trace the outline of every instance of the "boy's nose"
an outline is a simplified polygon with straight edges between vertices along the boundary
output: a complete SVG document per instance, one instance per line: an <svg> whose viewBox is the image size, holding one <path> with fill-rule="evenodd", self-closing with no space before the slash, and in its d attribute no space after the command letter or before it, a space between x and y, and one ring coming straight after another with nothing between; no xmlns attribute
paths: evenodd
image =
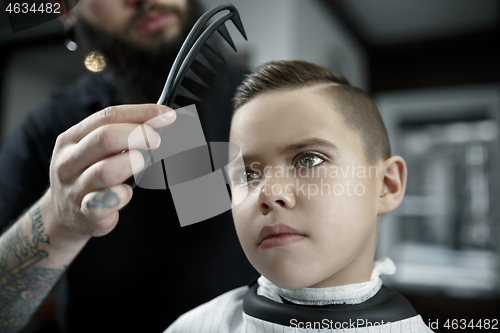
<svg viewBox="0 0 500 333"><path fill-rule="evenodd" d="M261 189L259 194L258 207L259 211L265 216L273 210L282 208L287 209L291 209L295 206L296 202L295 197L292 186L287 186L287 184L275 182L273 183L267 183L263 185Z"/></svg>

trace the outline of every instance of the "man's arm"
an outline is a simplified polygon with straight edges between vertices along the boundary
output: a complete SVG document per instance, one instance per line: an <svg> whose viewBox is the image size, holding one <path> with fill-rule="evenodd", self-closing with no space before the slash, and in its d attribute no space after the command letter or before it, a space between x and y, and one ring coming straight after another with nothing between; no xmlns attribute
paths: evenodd
<svg viewBox="0 0 500 333"><path fill-rule="evenodd" d="M44 202L43 197L25 213L0 239L0 332L15 332L24 327L41 303L58 280L67 266L83 247L90 237L83 237L79 239L66 237L63 232L55 230L47 230L45 219L47 214L42 213Z"/></svg>
<svg viewBox="0 0 500 333"><path fill-rule="evenodd" d="M50 187L36 204L18 219L9 230L0 237L0 332L16 332L26 324L55 283L91 237L97 237L109 233L117 224L120 209L128 203L132 196L132 189L122 182L144 167L144 159L137 149L158 148L161 139L152 129L171 124L175 119L175 112L168 108L151 104L134 106L128 105L107 108L90 116L57 137L50 165ZM133 131L141 124L143 131Z"/></svg>

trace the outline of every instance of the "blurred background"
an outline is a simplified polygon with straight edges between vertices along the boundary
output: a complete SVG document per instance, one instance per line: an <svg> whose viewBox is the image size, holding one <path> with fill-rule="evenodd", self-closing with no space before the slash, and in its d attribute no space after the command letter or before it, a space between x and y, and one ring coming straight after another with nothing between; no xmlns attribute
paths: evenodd
<svg viewBox="0 0 500 333"><path fill-rule="evenodd" d="M352 83L374 96L388 128L393 153L402 155L408 163L409 176L407 194L401 207L382 219L377 257L389 256L397 263L398 273L383 280L407 297L426 322L439 320L441 330L446 319L469 320L499 319L500 307L500 230L500 142L499 133L500 111L500 2L496 0L247 0L232 0L239 10L249 38L247 43L228 25L240 52L227 54L251 69L266 61L281 59L301 59L319 64L343 75ZM90 72L84 65L86 54L68 51L64 45L64 31L58 20L13 35L4 11L0 11L0 141L7 139L26 115L49 96ZM55 307L48 299L25 332L40 332L43 327L50 327ZM202 0L206 8L226 1Z"/></svg>

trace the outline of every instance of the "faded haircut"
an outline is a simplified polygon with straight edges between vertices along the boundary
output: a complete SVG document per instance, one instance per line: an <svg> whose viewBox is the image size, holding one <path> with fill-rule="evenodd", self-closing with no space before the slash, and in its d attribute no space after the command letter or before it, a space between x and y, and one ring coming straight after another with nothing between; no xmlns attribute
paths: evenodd
<svg viewBox="0 0 500 333"><path fill-rule="evenodd" d="M357 133L361 139L367 161L372 164L381 159L385 160L391 156L389 140L385 126L376 105L368 95L359 89L350 85L345 78L320 66L303 61L274 61L261 65L250 74L246 75L241 84L237 87L235 95L232 100L232 104L234 112L255 97L261 94L276 91L285 91L309 86L320 85L324 86L325 83L333 83L322 88L332 99L332 103L338 103L342 107L335 107L342 115L346 126Z"/></svg>

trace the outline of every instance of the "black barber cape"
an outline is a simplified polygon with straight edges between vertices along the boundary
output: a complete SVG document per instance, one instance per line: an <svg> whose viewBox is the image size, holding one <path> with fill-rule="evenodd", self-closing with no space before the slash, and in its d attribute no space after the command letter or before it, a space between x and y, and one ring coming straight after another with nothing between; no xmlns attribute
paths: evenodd
<svg viewBox="0 0 500 333"><path fill-rule="evenodd" d="M183 315L167 329L165 333L227 332L236 333L287 333L325 332L338 333L353 332L360 333L383 332L428 333L432 332L406 299L396 291L384 286L371 298L359 304L336 304L321 306L297 305L283 299L283 303L279 303L257 294L258 284L254 283L249 286L241 287L226 293L202 305Z"/></svg>
<svg viewBox="0 0 500 333"><path fill-rule="evenodd" d="M207 221L180 228L169 190L146 190L136 187L131 202L121 211L118 226L107 236L92 239L69 267L57 286L57 310L58 320L64 332L160 332L183 313L234 287L245 284L257 276L240 248L229 211ZM108 106L121 104L114 88L98 74L83 79L68 91L55 95L44 105L29 115L22 125L0 150L0 228L5 228L41 197L49 185L49 163L57 136L93 113ZM228 140L231 110L230 101L236 86L241 82L243 71L232 66L225 66L226 70L217 76L200 103L196 103L207 142Z"/></svg>

